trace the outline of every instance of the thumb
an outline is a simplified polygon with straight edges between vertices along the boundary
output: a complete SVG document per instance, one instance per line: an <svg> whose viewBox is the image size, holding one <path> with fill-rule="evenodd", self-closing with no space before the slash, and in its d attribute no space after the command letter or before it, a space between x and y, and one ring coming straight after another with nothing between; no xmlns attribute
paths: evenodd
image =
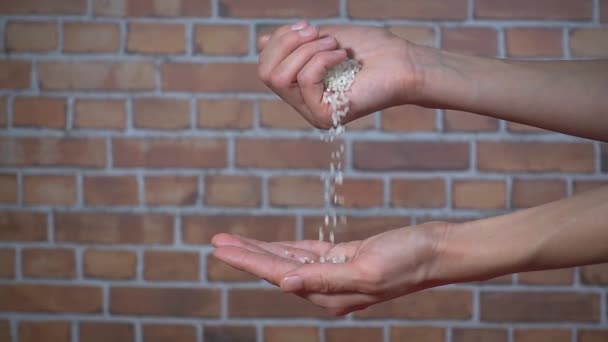
<svg viewBox="0 0 608 342"><path fill-rule="evenodd" d="M281 289L286 292L308 292L327 293L350 292L357 292L362 281L359 270L352 264L348 263L342 264L308 264L286 274L280 283Z"/></svg>

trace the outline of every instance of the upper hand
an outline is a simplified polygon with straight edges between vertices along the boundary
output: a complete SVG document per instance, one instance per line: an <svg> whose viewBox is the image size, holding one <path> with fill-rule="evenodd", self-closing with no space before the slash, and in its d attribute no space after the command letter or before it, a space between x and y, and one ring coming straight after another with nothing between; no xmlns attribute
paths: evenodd
<svg viewBox="0 0 608 342"><path fill-rule="evenodd" d="M348 95L351 101L349 115L342 121L345 123L382 109L415 101L419 81L415 71L412 55L413 44L397 37L385 29L376 27L330 27L319 30L303 21L292 25L280 27L272 35L261 37L259 43L262 48L258 70L260 78L285 101L298 111L304 118L317 128L330 128L332 123L330 106L321 102L324 90L323 79L328 69L349 58L357 59L362 66Z"/></svg>
<svg viewBox="0 0 608 342"><path fill-rule="evenodd" d="M211 242L217 247L214 256L232 266L253 274L281 287L284 291L294 293L326 309L333 314L340 315L365 308L371 305L430 287L438 285L432 281L430 275L436 267L438 245L444 236L448 223L433 222L417 226L392 230L369 238L365 240L342 243L335 245L325 242L308 240L287 242L263 242L233 235L217 234ZM321 256L329 257L343 255L347 258L347 263L335 264L318 262ZM303 264L302 260L313 260L316 262Z"/></svg>

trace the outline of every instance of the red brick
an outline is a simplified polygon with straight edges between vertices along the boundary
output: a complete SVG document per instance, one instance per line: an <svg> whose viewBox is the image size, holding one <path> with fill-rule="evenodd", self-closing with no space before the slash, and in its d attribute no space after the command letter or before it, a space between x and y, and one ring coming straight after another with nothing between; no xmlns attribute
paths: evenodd
<svg viewBox="0 0 608 342"><path fill-rule="evenodd" d="M58 321L21 321L18 326L19 334L19 342L26 342L50 341L54 342L71 342L71 331L70 322Z"/></svg>
<svg viewBox="0 0 608 342"><path fill-rule="evenodd" d="M573 283L574 277L573 269L567 269L548 270L544 271L528 272L519 274L519 284L538 285L570 285Z"/></svg>
<svg viewBox="0 0 608 342"><path fill-rule="evenodd" d="M452 334L452 342L507 342L508 338L507 331L502 329L482 328L454 328Z"/></svg>
<svg viewBox="0 0 608 342"><path fill-rule="evenodd" d="M0 203L17 203L18 199L18 191L17 174L0 174Z"/></svg>
<svg viewBox="0 0 608 342"><path fill-rule="evenodd" d="M45 90L96 90L119 91L152 90L155 88L155 65L151 62L139 61L135 62L131 61L45 61L39 63L38 71L41 88Z"/></svg>
<svg viewBox="0 0 608 342"><path fill-rule="evenodd" d="M427 290L418 292L386 302L381 303L370 307L362 311L354 313L356 317L369 319L380 318L423 319L435 319L460 320L469 319L472 315L472 295L470 291L452 290Z"/></svg>
<svg viewBox="0 0 608 342"><path fill-rule="evenodd" d="M127 315L137 315L179 317L198 317L219 318L221 309L221 293L219 289L188 288L157 288L113 287L110 292L110 311L112 314Z"/></svg>
<svg viewBox="0 0 608 342"><path fill-rule="evenodd" d="M183 24L167 24L145 23L131 23L128 28L127 43L127 51L133 53L156 54L177 54L184 53L186 48L186 43L185 28Z"/></svg>
<svg viewBox="0 0 608 342"><path fill-rule="evenodd" d="M246 129L253 127L253 106L250 101L234 99L218 100L211 100L201 99L198 103L198 128L228 129Z"/></svg>
<svg viewBox="0 0 608 342"><path fill-rule="evenodd" d="M90 176L84 178L84 196L86 204L96 206L129 205L137 205L139 202L139 198L137 180L134 176Z"/></svg>
<svg viewBox="0 0 608 342"><path fill-rule="evenodd" d="M43 213L19 211L2 211L0 214L0 241L44 241L48 239L47 234L47 215Z"/></svg>
<svg viewBox="0 0 608 342"><path fill-rule="evenodd" d="M66 103L65 99L57 98L50 98L18 97L14 99L13 110L13 126L37 127L41 127L62 129L66 127Z"/></svg>
<svg viewBox="0 0 608 342"><path fill-rule="evenodd" d="M48 52L56 49L58 44L58 37L57 24L54 22L40 22L14 21L8 23L6 27L5 38L5 46L7 51L16 52ZM0 5L0 13L1 9L2 5Z"/></svg>
<svg viewBox="0 0 608 342"><path fill-rule="evenodd" d="M15 278L15 270L16 254L14 249L2 248L0 251L0 278Z"/></svg>
<svg viewBox="0 0 608 342"><path fill-rule="evenodd" d="M599 188L604 186L608 186L608 180L575 180L573 186L573 195L575 195L589 191L591 191Z"/></svg>
<svg viewBox="0 0 608 342"><path fill-rule="evenodd" d="M198 178L194 176L148 176L145 180L145 188L146 204L151 205L179 205L186 206L195 204L199 196L198 185Z"/></svg>
<svg viewBox="0 0 608 342"><path fill-rule="evenodd" d="M252 63L209 63L205 64L181 63L165 63L162 68L163 90L167 91L190 92L268 92L268 89L259 78L257 72L257 65Z"/></svg>
<svg viewBox="0 0 608 342"><path fill-rule="evenodd" d="M0 285L0 311L56 313L102 313L102 288L90 286L75 286L28 284L12 284L8 285Z"/></svg>
<svg viewBox="0 0 608 342"><path fill-rule="evenodd" d="M244 326L240 325L236 326L226 325L214 325L212 326L204 326L203 331L203 337L204 341L216 342L225 341L256 341L256 326Z"/></svg>
<svg viewBox="0 0 608 342"><path fill-rule="evenodd" d="M28 277L43 278L74 278L76 273L76 263L74 250L70 249L51 249L34 248L23 250L22 254L23 272L24 276Z"/></svg>
<svg viewBox="0 0 608 342"><path fill-rule="evenodd" d="M478 169L484 171L513 172L584 172L589 173L595 171L595 158L593 145L585 143L560 143L538 142L479 142L477 148L477 159Z"/></svg>
<svg viewBox="0 0 608 342"><path fill-rule="evenodd" d="M133 123L136 128L151 129L182 129L191 128L190 115L191 109L189 100L175 99L151 98L138 98L133 101Z"/></svg>
<svg viewBox="0 0 608 342"><path fill-rule="evenodd" d="M229 291L229 302L228 316L232 318L315 318L330 317L324 310L301 298L290 294L283 293L275 289L233 289ZM267 305L272 302L274 305Z"/></svg>
<svg viewBox="0 0 608 342"><path fill-rule="evenodd" d="M237 140L236 145L236 163L238 167L245 168L273 168L296 169L325 169L329 168L330 158L330 154L333 150L330 145L317 139L266 139L242 138Z"/></svg>
<svg viewBox="0 0 608 342"><path fill-rule="evenodd" d="M608 173L608 143L602 143L604 144L600 144L600 168L601 172Z"/></svg>
<svg viewBox="0 0 608 342"><path fill-rule="evenodd" d="M445 342L445 328L438 327L408 326L392 326L390 329L390 341L404 341L408 340L419 342Z"/></svg>
<svg viewBox="0 0 608 342"><path fill-rule="evenodd" d="M0 320L0 340L5 341L11 341L12 337L11 332L10 322L7 320Z"/></svg>
<svg viewBox="0 0 608 342"><path fill-rule="evenodd" d="M371 2L367 0L350 0L348 3L348 12L351 17L356 18L400 19L439 20L462 20L466 18L468 11L467 0L424 0L402 1L383 0Z"/></svg>
<svg viewBox="0 0 608 342"><path fill-rule="evenodd" d="M593 4L593 0L539 0L535 1L519 0L514 0L506 2L499 0L479 0L475 2L475 15L477 18L500 19L525 19L548 20L587 20L592 18Z"/></svg>
<svg viewBox="0 0 608 342"><path fill-rule="evenodd" d="M390 32L401 38L409 41L415 44L427 46L435 47L435 32L432 27L422 26L390 26L389 29Z"/></svg>
<svg viewBox="0 0 608 342"><path fill-rule="evenodd" d="M83 14L86 12L87 4L87 0L64 0L50 1L28 0L21 0L19 1L3 1L0 5L0 13L5 14L11 14L16 15L21 14L25 15L32 14Z"/></svg>
<svg viewBox="0 0 608 342"><path fill-rule="evenodd" d="M335 230L335 237L336 241L344 242L351 241L363 240L378 234L380 234L389 230L404 227L410 225L410 218L398 216L383 216L379 217L347 217L347 222L345 226L339 225ZM318 227L324 224L324 218L320 217L304 217L304 239L311 240L318 239Z"/></svg>
<svg viewBox="0 0 608 342"><path fill-rule="evenodd" d="M354 167L360 170L379 171L398 170L402 171L409 170L460 170L469 168L469 147L468 143L453 142L424 142L420 141L406 142L402 141L398 142L386 141L359 141L354 144Z"/></svg>
<svg viewBox="0 0 608 342"><path fill-rule="evenodd" d="M26 175L23 179L23 200L25 204L42 205L74 205L77 200L77 188L75 176L47 175Z"/></svg>
<svg viewBox="0 0 608 342"><path fill-rule="evenodd" d="M498 120L493 118L472 113L453 110L446 110L444 117L444 129L449 132L471 132L494 131L498 130Z"/></svg>
<svg viewBox="0 0 608 342"><path fill-rule="evenodd" d="M330 342L342 342L340 341L358 342L379 341L383 340L383 329L379 327L350 327L348 328L327 328L325 331L326 338L325 341Z"/></svg>
<svg viewBox="0 0 608 342"><path fill-rule="evenodd" d="M541 341L564 342L571 342L571 330L553 329L516 329L514 333L514 342L534 342Z"/></svg>
<svg viewBox="0 0 608 342"><path fill-rule="evenodd" d="M108 16L129 16L140 17L144 16L165 17L174 17L178 16L193 17L203 17L211 15L211 0L167 0L158 2L146 0L93 0L93 11L95 15Z"/></svg>
<svg viewBox="0 0 608 342"><path fill-rule="evenodd" d="M505 181L485 180L456 180L453 185L453 204L455 208L472 209L504 209L508 206L506 202L507 192Z"/></svg>
<svg viewBox="0 0 608 342"><path fill-rule="evenodd" d="M517 57L535 57L540 56L561 57L563 53L562 46L562 30L554 28L510 28L506 30L506 47L508 56Z"/></svg>
<svg viewBox="0 0 608 342"><path fill-rule="evenodd" d="M516 179L513 183L512 196L513 207L518 208L527 208L555 201L566 197L566 183L561 180L520 180Z"/></svg>
<svg viewBox="0 0 608 342"><path fill-rule="evenodd" d="M598 322L600 315L600 307L599 296L595 294L586 294L563 292L489 292L481 294L480 300L481 316L482 321L501 322Z"/></svg>
<svg viewBox="0 0 608 342"><path fill-rule="evenodd" d="M507 130L510 132L520 134L531 134L546 133L550 133L550 131L546 130L536 127L528 125L512 122L507 122Z"/></svg>
<svg viewBox="0 0 608 342"><path fill-rule="evenodd" d="M338 195L344 197L344 203L341 207L352 208L367 208L384 206L384 181L380 179L348 178L343 180L343 185L336 185L336 191Z"/></svg>
<svg viewBox="0 0 608 342"><path fill-rule="evenodd" d="M210 244L211 238L215 235L221 233L236 234L253 238L265 241L286 241L295 239L295 218L286 216L245 216L231 215L229 216L215 215L213 216L186 216L182 218L183 230L182 235L184 243L191 244Z"/></svg>
<svg viewBox="0 0 608 342"><path fill-rule="evenodd" d="M7 125L8 121L8 109L7 98L5 97L0 97L0 127L4 129Z"/></svg>
<svg viewBox="0 0 608 342"><path fill-rule="evenodd" d="M63 52L80 53L102 53L117 52L120 47L120 29L119 24L98 22L70 22L64 23Z"/></svg>
<svg viewBox="0 0 608 342"><path fill-rule="evenodd" d="M161 251L146 251L144 254L145 265L144 272L144 278L147 280L161 280L169 281L174 280L195 281L199 279L199 268L200 270L199 254L195 252Z"/></svg>
<svg viewBox="0 0 608 342"><path fill-rule="evenodd" d="M82 243L135 244L168 244L173 242L173 226L174 220L172 216L161 214L148 214L144 215L136 214L118 213L114 214L108 213L56 213L55 218L55 241Z"/></svg>
<svg viewBox="0 0 608 342"><path fill-rule="evenodd" d="M126 126L126 109L124 100L117 100L105 99L101 100L93 99L79 99L75 101L74 108L74 128L102 129L124 130Z"/></svg>
<svg viewBox="0 0 608 342"><path fill-rule="evenodd" d="M396 207L420 207L433 208L444 207L446 203L446 188L444 179L393 179L391 182L391 206Z"/></svg>
<svg viewBox="0 0 608 342"><path fill-rule="evenodd" d="M207 258L206 263L207 277L208 281L227 282L238 282L255 281L259 281L260 279L250 273L242 271L232 267L210 255Z"/></svg>
<svg viewBox="0 0 608 342"><path fill-rule="evenodd" d="M485 56L496 56L498 51L498 35L496 30L491 28L473 27L459 27L457 28L444 28L442 31L442 47L447 50L462 53Z"/></svg>
<svg viewBox="0 0 608 342"><path fill-rule="evenodd" d="M247 26L241 25L196 25L194 33L194 44L195 52L208 55L246 55L249 51L249 30Z"/></svg>
<svg viewBox="0 0 608 342"><path fill-rule="evenodd" d="M588 29L576 29L570 32L570 48L573 56L586 57L608 57L608 29L596 28L590 28Z"/></svg>
<svg viewBox="0 0 608 342"><path fill-rule="evenodd" d="M291 177L285 176L283 177L274 177L269 180L268 188L270 204L274 206L295 207L320 207L324 205L324 187L322 181L317 177Z"/></svg>
<svg viewBox="0 0 608 342"><path fill-rule="evenodd" d="M600 264L585 266L581 268L581 274L583 283L590 285L608 285L608 263L603 263L605 264Z"/></svg>
<svg viewBox="0 0 608 342"><path fill-rule="evenodd" d="M177 168L219 168L227 166L227 145L226 140L215 138L120 138L113 141L113 145L114 165L120 167L137 167L160 168L174 167Z"/></svg>
<svg viewBox="0 0 608 342"><path fill-rule="evenodd" d="M259 207L262 202L262 186L261 179L257 177L217 175L215 176L207 176L205 180L205 204L213 206L244 207Z"/></svg>
<svg viewBox="0 0 608 342"><path fill-rule="evenodd" d="M14 60L0 59L0 89L26 89L31 87L31 63L28 61Z"/></svg>
<svg viewBox="0 0 608 342"><path fill-rule="evenodd" d="M600 0L599 4L600 8L600 22L604 23L608 22L608 0Z"/></svg>
<svg viewBox="0 0 608 342"><path fill-rule="evenodd" d="M375 123L375 114L370 114L372 115L367 115L354 120L347 123L345 126L348 131L353 131L366 130L375 129L376 124Z"/></svg>
<svg viewBox="0 0 608 342"><path fill-rule="evenodd" d="M174 324L176 325L162 324L143 324L143 342L196 342L197 340L195 327L190 325Z"/></svg>
<svg viewBox="0 0 608 342"><path fill-rule="evenodd" d="M87 249L84 253L84 259L83 263L84 271L84 275L91 278L114 279L134 279L135 277L137 262L137 257L135 253L130 251L121 250Z"/></svg>
<svg viewBox="0 0 608 342"><path fill-rule="evenodd" d="M406 106L402 106L389 108L383 111L382 116L382 129L386 131L404 131L408 132L425 131L434 131L436 128L436 110L410 105Z"/></svg>
<svg viewBox="0 0 608 342"><path fill-rule="evenodd" d="M578 342L605 342L608 337L608 330L579 330L578 333Z"/></svg>
<svg viewBox="0 0 608 342"><path fill-rule="evenodd" d="M299 129L310 130L311 126L295 109L285 102L281 100L265 100L260 102L260 123L261 127L287 129Z"/></svg>
<svg viewBox="0 0 608 342"><path fill-rule="evenodd" d="M312 17L318 18L325 17L334 17L339 15L339 0L313 1L285 0L260 0L255 2L235 0L220 0L220 15L224 17L291 17L295 18Z"/></svg>
<svg viewBox="0 0 608 342"><path fill-rule="evenodd" d="M284 341L297 342L319 342L319 328L314 326L264 326L264 342L280 342Z"/></svg>
<svg viewBox="0 0 608 342"><path fill-rule="evenodd" d="M84 342L103 342L107 341L124 342L133 342L135 337L134 326L129 323L116 323L94 322L81 322L79 325L79 341Z"/></svg>

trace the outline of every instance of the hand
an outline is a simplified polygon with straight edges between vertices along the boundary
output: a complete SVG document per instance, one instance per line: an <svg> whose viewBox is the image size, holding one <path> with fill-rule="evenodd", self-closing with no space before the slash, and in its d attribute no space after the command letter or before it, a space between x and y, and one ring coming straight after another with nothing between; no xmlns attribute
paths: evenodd
<svg viewBox="0 0 608 342"><path fill-rule="evenodd" d="M361 241L354 241L333 245L327 242L309 240L286 242L263 242L233 235L221 234L215 235L211 242L218 248L213 252L215 257L238 269L251 273L276 285L286 292L291 292L304 298L336 315L343 315L388 300L410 293L438 285L430 275L435 270L438 253L438 247L446 233L449 224L442 222L433 222L416 226L392 230ZM318 262L322 256L329 258L342 255L346 256L347 262L338 264Z"/></svg>
<svg viewBox="0 0 608 342"><path fill-rule="evenodd" d="M279 27L272 35L260 38L261 53L259 67L259 76L269 87L294 108L308 121L317 128L330 128L332 123L330 106L321 102L324 89L322 81L328 69L349 58L357 59L363 65L348 95L351 101L349 115L342 120L345 123L382 109L407 103L414 103L420 77L417 77L412 56L412 50L414 45L394 35L385 29L374 27L330 27L320 30L304 22L300 22L290 26Z"/></svg>

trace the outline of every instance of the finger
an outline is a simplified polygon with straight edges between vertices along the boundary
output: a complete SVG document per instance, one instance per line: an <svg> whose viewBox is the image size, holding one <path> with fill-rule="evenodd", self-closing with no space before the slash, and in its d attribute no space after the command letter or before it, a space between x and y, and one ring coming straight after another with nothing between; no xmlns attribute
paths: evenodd
<svg viewBox="0 0 608 342"><path fill-rule="evenodd" d="M279 257L288 258L293 259L301 263L308 263L317 262L319 258L319 255L313 252L307 250L296 248L289 246L282 245L260 241L243 237L244 242L252 245L262 249Z"/></svg>
<svg viewBox="0 0 608 342"><path fill-rule="evenodd" d="M253 274L274 284L278 285L285 274L302 265L294 261L276 256L268 253L259 253L251 251L247 249L233 246L224 246L216 249L213 253L214 257L237 269Z"/></svg>
<svg viewBox="0 0 608 342"><path fill-rule="evenodd" d="M324 38L315 40L301 45L292 53L283 60L273 71L273 79L279 86L284 85L291 84L297 81L297 74L318 52L333 50L338 46L336 40L332 37L326 37Z"/></svg>
<svg viewBox="0 0 608 342"><path fill-rule="evenodd" d="M260 63L258 69L260 78L269 86L274 89L280 89L288 86L290 84L277 84L277 80L273 79L274 73L274 69L289 55L297 48L301 45L317 38L318 32L315 27L308 25L304 28L295 30L291 30L279 36L271 38L262 52L260 58Z"/></svg>
<svg viewBox="0 0 608 342"><path fill-rule="evenodd" d="M255 245L246 242L243 237L237 235L233 235L222 233L215 235L212 239L212 243L215 247L230 246L242 248L247 249L253 252L261 253L265 253L265 250Z"/></svg>
<svg viewBox="0 0 608 342"><path fill-rule="evenodd" d="M263 51L266 46L268 42L270 39L271 35L266 34L268 35L263 35L258 38L258 42L257 47L258 45L258 51Z"/></svg>
<svg viewBox="0 0 608 342"><path fill-rule="evenodd" d="M329 105L322 102L324 89L323 80L330 68L337 65L347 59L347 54L345 50L339 50L319 52L307 63L297 75L297 80L301 90L304 100L309 108L318 115L324 114L329 115ZM326 124L331 122L329 119Z"/></svg>
<svg viewBox="0 0 608 342"><path fill-rule="evenodd" d="M287 246L300 249L307 250L318 255L325 255L333 246L331 243L323 241L313 240L301 240L299 241L285 241L273 242L273 244L279 244L277 245Z"/></svg>
<svg viewBox="0 0 608 342"><path fill-rule="evenodd" d="M280 284L281 289L286 292L307 292L330 293L355 292L360 292L360 283L364 281L357 268L350 262L338 264L326 263L320 264L320 263L304 265L287 274L281 279Z"/></svg>

